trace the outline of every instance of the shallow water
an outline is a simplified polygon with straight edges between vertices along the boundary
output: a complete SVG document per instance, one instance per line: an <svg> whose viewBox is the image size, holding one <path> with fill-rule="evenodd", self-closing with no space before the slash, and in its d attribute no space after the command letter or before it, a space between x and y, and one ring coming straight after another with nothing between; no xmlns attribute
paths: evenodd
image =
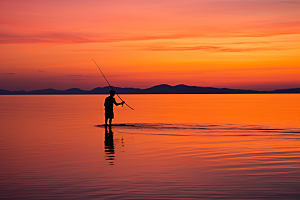
<svg viewBox="0 0 300 200"><path fill-rule="evenodd" d="M299 94L248 94L246 95L122 95L123 99L136 110L119 107L115 108L115 118L111 131L103 126L103 101L106 95L68 95L12 96L0 96L0 129L1 133L0 148L0 189L1 199L200 199L300 199L300 119Z"/></svg>

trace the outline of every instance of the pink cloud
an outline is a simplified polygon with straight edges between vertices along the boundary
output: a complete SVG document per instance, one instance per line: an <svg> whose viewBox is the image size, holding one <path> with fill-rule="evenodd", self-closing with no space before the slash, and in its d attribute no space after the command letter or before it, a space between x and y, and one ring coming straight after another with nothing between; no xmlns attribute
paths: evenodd
<svg viewBox="0 0 300 200"><path fill-rule="evenodd" d="M300 18L299 14L300 6L300 1L262 0L228 0L224 1L216 0L172 0L160 1L156 0L150 1L125 0L107 1L86 0L86 1L60 1L56 0L48 1L27 0L29 1L14 0L8 1L0 0L0 5L1 19L0 17L1 33L0 39L1 44L35 44L39 43L70 44L96 42L100 43L107 42L152 40L161 39L173 39L195 37L261 37L290 34L300 34Z"/></svg>

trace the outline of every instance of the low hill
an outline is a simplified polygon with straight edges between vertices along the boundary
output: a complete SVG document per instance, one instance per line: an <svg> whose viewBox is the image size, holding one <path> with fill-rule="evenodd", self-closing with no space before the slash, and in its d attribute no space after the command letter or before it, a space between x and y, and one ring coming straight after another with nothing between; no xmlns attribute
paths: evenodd
<svg viewBox="0 0 300 200"><path fill-rule="evenodd" d="M271 91L259 91L253 90L233 89L223 88L205 87L189 86L181 84L180 85L172 86L166 84L157 85L146 89L134 88L128 88L114 87L114 88L118 94L269 94L280 93L278 94L287 93L300 93L300 88L282 89L275 90ZM20 91L11 91L0 89L0 95L36 95L69 94L108 94L111 88L107 86L108 87L97 87L90 91L86 90L82 90L78 88L73 88L65 90L59 90L48 88L48 89L29 91L27 92L22 90Z"/></svg>

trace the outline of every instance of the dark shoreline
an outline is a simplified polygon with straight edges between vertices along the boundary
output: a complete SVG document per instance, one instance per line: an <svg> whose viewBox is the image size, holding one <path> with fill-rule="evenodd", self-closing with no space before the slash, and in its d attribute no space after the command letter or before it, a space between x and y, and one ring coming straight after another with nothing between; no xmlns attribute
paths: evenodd
<svg viewBox="0 0 300 200"><path fill-rule="evenodd" d="M145 89L135 88L128 88L114 87L118 94L296 94L300 93L300 88L283 89L279 89L271 91L260 91L252 90L234 89L222 88L206 87L202 87L182 85L171 86L164 84L163 85L159 85L149 88ZM97 87L90 91L86 90L82 90L78 88L74 88L65 90L46 89L40 90L26 91L20 90L22 91L12 91L0 89L0 95L64 95L85 94L83 95L90 94L108 94L111 88L109 87Z"/></svg>

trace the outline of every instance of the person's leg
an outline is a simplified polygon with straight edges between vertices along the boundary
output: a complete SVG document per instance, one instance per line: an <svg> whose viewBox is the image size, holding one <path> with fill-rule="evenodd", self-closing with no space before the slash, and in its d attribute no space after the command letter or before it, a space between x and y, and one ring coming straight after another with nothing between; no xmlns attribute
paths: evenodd
<svg viewBox="0 0 300 200"><path fill-rule="evenodd" d="M112 122L112 118L110 118L109 120L109 124L111 127Z"/></svg>
<svg viewBox="0 0 300 200"><path fill-rule="evenodd" d="M107 122L108 118L105 118L105 125L107 125Z"/></svg>

